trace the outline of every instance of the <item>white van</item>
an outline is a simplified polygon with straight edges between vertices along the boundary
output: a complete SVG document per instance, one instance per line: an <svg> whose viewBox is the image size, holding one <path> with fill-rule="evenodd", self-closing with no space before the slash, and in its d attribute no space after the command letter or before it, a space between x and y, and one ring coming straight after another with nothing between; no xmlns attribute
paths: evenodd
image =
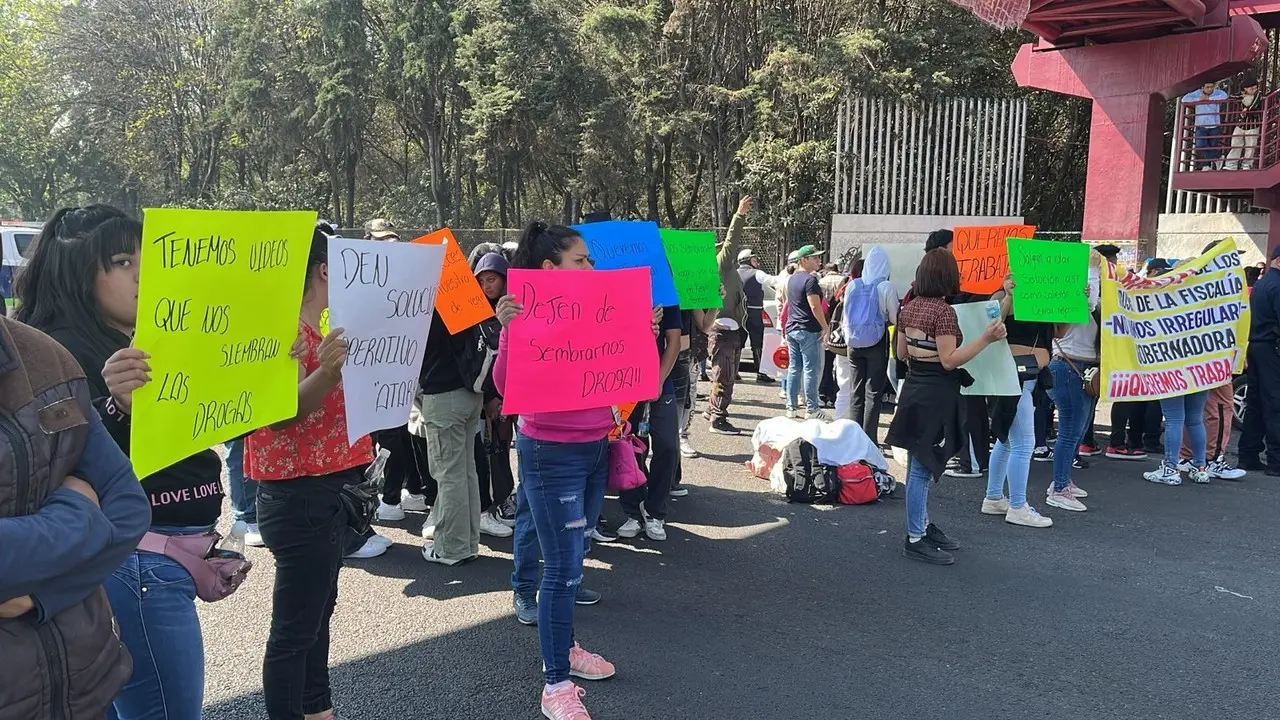
<svg viewBox="0 0 1280 720"><path fill-rule="evenodd" d="M0 291L11 308L13 304L13 280L19 267L26 264L28 250L41 229L37 226L0 226Z"/></svg>

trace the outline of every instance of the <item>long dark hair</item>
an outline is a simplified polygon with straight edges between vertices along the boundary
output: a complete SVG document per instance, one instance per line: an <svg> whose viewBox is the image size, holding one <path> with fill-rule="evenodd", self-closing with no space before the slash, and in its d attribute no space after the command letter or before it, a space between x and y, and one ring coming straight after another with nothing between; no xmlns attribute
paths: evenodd
<svg viewBox="0 0 1280 720"><path fill-rule="evenodd" d="M309 290L312 282L313 273L320 265L328 263L328 250L329 240L334 234L328 231L332 229L330 224L323 222L318 222L313 232L312 242L309 250L304 289Z"/></svg>
<svg viewBox="0 0 1280 720"><path fill-rule="evenodd" d="M19 272L15 281L15 295L18 305L16 319L50 334L57 329L69 330L81 338L92 353L103 361L116 351L128 345L129 338L107 324L94 292L98 273L111 270L113 255L139 253L142 237L142 225L117 208L105 204L78 208L64 208L55 212L42 228L32 247L29 261ZM87 371L101 370L100 363Z"/></svg>
<svg viewBox="0 0 1280 720"><path fill-rule="evenodd" d="M960 292L960 275L957 262L953 254L940 247L926 252L916 272L913 294L918 297L944 298L956 295Z"/></svg>
<svg viewBox="0 0 1280 720"><path fill-rule="evenodd" d="M510 267L516 269L541 269L544 261L548 260L559 266L562 254L574 245L581 236L576 230L562 225L548 225L541 222L533 222L522 231L518 239L518 245L511 258Z"/></svg>

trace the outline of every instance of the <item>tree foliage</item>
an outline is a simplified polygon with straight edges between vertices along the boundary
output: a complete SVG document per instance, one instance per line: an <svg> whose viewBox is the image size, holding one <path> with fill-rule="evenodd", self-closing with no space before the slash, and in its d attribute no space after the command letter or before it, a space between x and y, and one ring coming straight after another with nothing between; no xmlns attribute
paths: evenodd
<svg viewBox="0 0 1280 720"><path fill-rule="evenodd" d="M58 205L94 199L136 208L156 204L252 208L309 207L350 227L368 216L390 216L403 225L515 226L534 218L570 221L597 209L675 226L724 224L741 193L759 196L764 222L776 227L825 224L831 212L836 106L847 95L887 96L914 101L949 95L996 96L1016 93L1007 68L1022 35L992 30L943 0L423 0L0 0L0 207L37 219ZM1077 224L1088 113L1055 97L1036 98L1028 156L1048 159L1028 167L1028 196L1041 223L1062 228Z"/></svg>

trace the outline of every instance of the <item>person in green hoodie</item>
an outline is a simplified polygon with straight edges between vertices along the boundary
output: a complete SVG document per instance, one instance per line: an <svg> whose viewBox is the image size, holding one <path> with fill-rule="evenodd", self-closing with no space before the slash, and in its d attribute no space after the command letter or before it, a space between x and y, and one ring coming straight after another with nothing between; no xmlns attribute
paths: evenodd
<svg viewBox="0 0 1280 720"><path fill-rule="evenodd" d="M738 435L741 431L728 421L728 409L731 403L742 352L742 329L746 326L747 304L742 281L737 269L737 259L743 226L752 206L752 197L742 197L732 221L725 240L717 245L717 259L720 277L724 290L724 305L710 334L709 344L711 388L706 416L712 432L725 435Z"/></svg>

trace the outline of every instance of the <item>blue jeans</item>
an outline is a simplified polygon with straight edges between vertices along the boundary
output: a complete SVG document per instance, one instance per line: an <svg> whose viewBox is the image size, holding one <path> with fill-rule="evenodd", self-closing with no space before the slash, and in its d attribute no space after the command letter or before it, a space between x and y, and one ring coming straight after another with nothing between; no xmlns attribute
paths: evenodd
<svg viewBox="0 0 1280 720"><path fill-rule="evenodd" d="M909 469L906 486L906 500L908 535L912 538L924 537L928 523L928 497L929 487L933 479L927 468L913 456L909 460Z"/></svg>
<svg viewBox="0 0 1280 720"><path fill-rule="evenodd" d="M1006 478L1008 483L1010 508L1020 508L1026 504L1026 491L1032 455L1035 447L1035 409L1032 397L1036 384L1036 380L1024 381L1014 418L1008 434L1008 444L998 439L991 453L988 483L986 497L990 499L1002 498Z"/></svg>
<svg viewBox="0 0 1280 720"><path fill-rule="evenodd" d="M643 517L639 508L642 502L647 515L656 519L665 520L667 513L667 500L679 467L679 410L674 395L667 395L649 405L650 440L652 452L646 484L638 488L620 493L620 503L625 513L630 517L639 520Z"/></svg>
<svg viewBox="0 0 1280 720"><path fill-rule="evenodd" d="M253 524L257 524L257 510L256 503L258 482L246 478L243 467L244 440L242 438L228 442L226 460L228 476L228 487L231 498L233 520Z"/></svg>
<svg viewBox="0 0 1280 720"><path fill-rule="evenodd" d="M204 654L201 628L195 605L196 593L195 581L184 567L167 556L137 551L127 557L103 585L119 626L120 636L133 659L133 673L107 712L107 720L200 720L202 711L204 678ZM176 534L204 530L188 528L165 530L153 527L153 531Z"/></svg>
<svg viewBox="0 0 1280 720"><path fill-rule="evenodd" d="M609 448L608 439L583 443L562 443L536 440L519 433L516 440L520 479L517 489L517 510L513 552L515 568L511 579L516 594L532 596L537 572L536 549L540 549L544 564L538 599L538 628L546 684L556 684L569 679L569 652L574 640L573 618L577 588L581 583L586 533L592 529L601 509L608 475Z"/></svg>
<svg viewBox="0 0 1280 720"><path fill-rule="evenodd" d="M1201 391L1182 396L1160 400L1160 405L1165 417L1165 463L1172 467L1176 467L1179 461L1179 453L1182 442L1184 427L1192 452L1192 461L1196 468L1206 467L1206 455L1207 435L1204 423L1204 411L1209 391Z"/></svg>
<svg viewBox="0 0 1280 720"><path fill-rule="evenodd" d="M1194 130L1194 135L1197 160L1210 161L1219 159L1221 155L1220 144L1221 138L1217 137L1220 132L1220 126L1197 126ZM1192 169L1207 170L1212 169L1212 164L1208 162L1199 163Z"/></svg>
<svg viewBox="0 0 1280 720"><path fill-rule="evenodd" d="M802 378L807 411L812 414L819 410L819 396L818 389L822 366L822 350L818 333L800 329L787 331L786 337L789 355L788 379L787 383L788 399L788 410L796 411Z"/></svg>
<svg viewBox="0 0 1280 720"><path fill-rule="evenodd" d="M1051 360L1049 367L1055 386L1049 391L1058 410L1059 424L1057 440L1054 450L1053 473L1055 490L1062 491L1071 481L1071 470L1082 439L1090 420L1089 413L1094 404L1084 390L1083 381L1065 360L1056 357ZM1072 360L1082 374L1097 364Z"/></svg>

